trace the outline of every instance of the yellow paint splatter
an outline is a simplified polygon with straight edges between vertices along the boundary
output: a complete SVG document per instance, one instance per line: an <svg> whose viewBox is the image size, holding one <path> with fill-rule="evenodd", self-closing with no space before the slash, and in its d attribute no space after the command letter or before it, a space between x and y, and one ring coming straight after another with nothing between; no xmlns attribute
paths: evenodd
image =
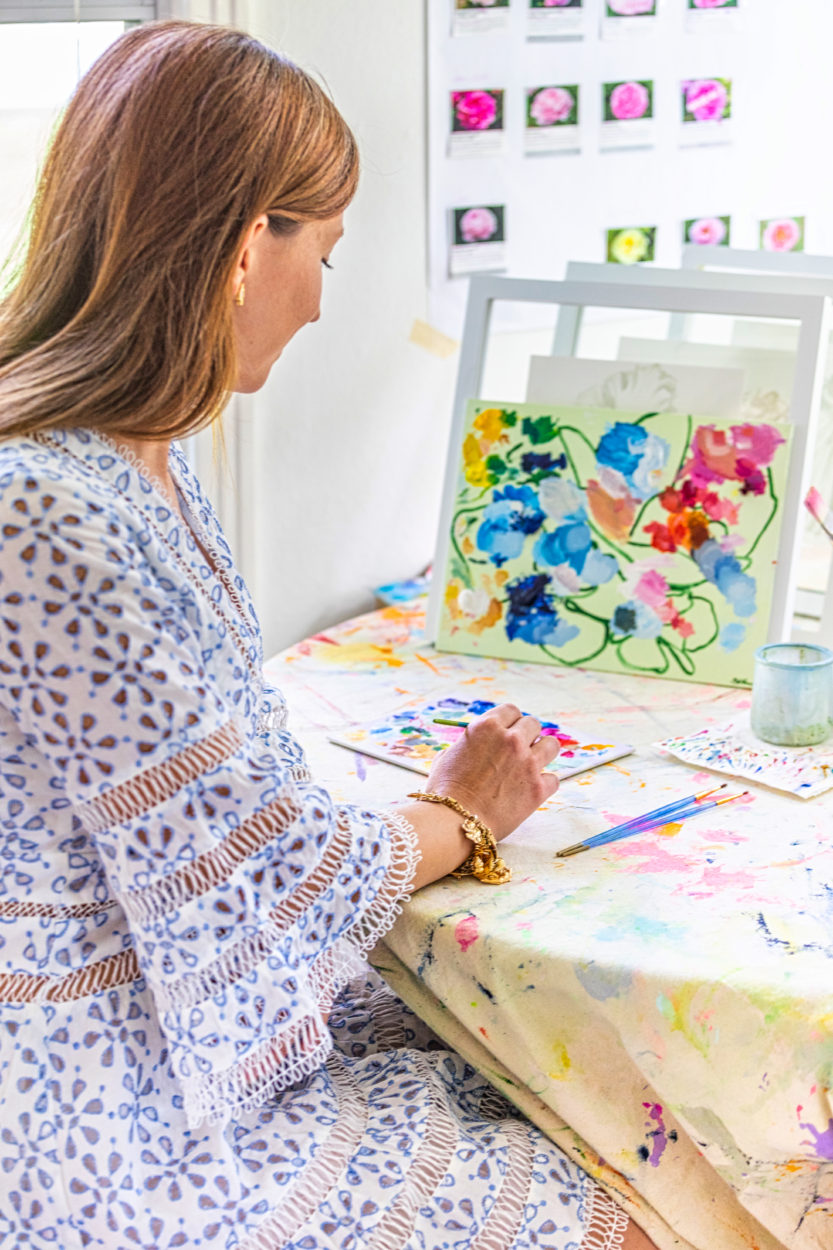
<svg viewBox="0 0 833 1250"><path fill-rule="evenodd" d="M681 822L670 822L653 831L651 831L665 837L672 837L676 835L683 826Z"/></svg>
<svg viewBox="0 0 833 1250"><path fill-rule="evenodd" d="M562 1080L567 1079L572 1064L565 1046L561 1043L556 1043L553 1047L556 1057L557 1063L557 1067L553 1070L548 1071L548 1075L551 1079L558 1080Z"/></svg>

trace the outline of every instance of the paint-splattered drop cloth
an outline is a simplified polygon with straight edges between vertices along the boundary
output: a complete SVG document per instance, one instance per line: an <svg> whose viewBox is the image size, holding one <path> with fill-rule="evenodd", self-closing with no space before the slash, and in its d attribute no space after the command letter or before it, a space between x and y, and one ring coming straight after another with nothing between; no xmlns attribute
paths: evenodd
<svg viewBox="0 0 833 1250"><path fill-rule="evenodd" d="M626 1221L592 1182L535 1129L515 1116L459 1057L442 1048L381 984L367 979L362 953L391 925L416 862L413 831L396 816L337 805L309 776L302 751L287 730L281 696L263 688L259 633L251 604L215 518L180 453L172 452L172 468L189 525L151 481L99 437L75 430L0 445L0 820L0 1246L237 1248L255 1250L550 1247L554 1250L612 1250Z"/></svg>

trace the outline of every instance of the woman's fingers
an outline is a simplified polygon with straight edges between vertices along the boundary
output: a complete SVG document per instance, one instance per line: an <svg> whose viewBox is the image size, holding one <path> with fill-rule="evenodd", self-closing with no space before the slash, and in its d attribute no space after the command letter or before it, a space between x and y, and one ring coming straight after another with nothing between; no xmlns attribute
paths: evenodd
<svg viewBox="0 0 833 1250"><path fill-rule="evenodd" d="M548 736L542 736L532 743L531 750L537 762L542 769L554 760L560 752L560 742L556 737L547 735Z"/></svg>
<svg viewBox="0 0 833 1250"><path fill-rule="evenodd" d="M475 720L475 722L490 719L494 720L506 728L510 727L523 718L521 711L514 704L504 703L491 708Z"/></svg>

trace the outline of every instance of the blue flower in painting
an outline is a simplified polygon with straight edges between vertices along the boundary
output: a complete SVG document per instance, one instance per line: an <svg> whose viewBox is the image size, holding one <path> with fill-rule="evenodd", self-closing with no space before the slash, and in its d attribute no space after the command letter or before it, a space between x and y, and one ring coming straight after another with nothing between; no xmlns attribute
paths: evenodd
<svg viewBox="0 0 833 1250"><path fill-rule="evenodd" d="M632 599L616 607L610 623L612 635L622 638L629 636L644 639L655 639L662 633L663 621L649 606L637 599Z"/></svg>
<svg viewBox="0 0 833 1250"><path fill-rule="evenodd" d="M746 627L738 623L729 623L721 629L719 637L719 644L726 652L733 652L741 645L746 635Z"/></svg>
<svg viewBox="0 0 833 1250"><path fill-rule="evenodd" d="M563 453L554 458L550 453L525 452L521 458L521 466L524 472L530 475L536 473L550 473L567 468L567 455Z"/></svg>
<svg viewBox="0 0 833 1250"><path fill-rule="evenodd" d="M568 567L588 585L599 585L608 581L616 574L618 566L614 557L600 552L594 547L591 528L585 521L573 521L559 526L552 533L543 533L535 544L534 555L537 562L555 569Z"/></svg>
<svg viewBox="0 0 833 1250"><path fill-rule="evenodd" d="M666 464L670 450L668 443L640 426L632 423L616 422L606 432L600 440L596 455L597 463L601 469L612 470L619 474L634 497L643 499L655 492L659 484L660 472Z"/></svg>
<svg viewBox="0 0 833 1250"><path fill-rule="evenodd" d="M534 645L563 646L580 633L578 628L559 617L551 598L546 592L550 579L544 573L527 577L506 585L509 604L506 620L506 633L510 640L520 639Z"/></svg>
<svg viewBox="0 0 833 1250"><path fill-rule="evenodd" d="M649 432L641 426L632 423L616 422L606 432L600 440L596 454L597 464L615 469L626 478L630 477L637 468L643 453Z"/></svg>
<svg viewBox="0 0 833 1250"><path fill-rule="evenodd" d="M693 557L704 576L716 586L730 604L737 616L745 617L754 615L756 608L756 583L754 578L743 572L740 563L731 551L724 550L716 539L709 539L693 552Z"/></svg>
<svg viewBox="0 0 833 1250"><path fill-rule="evenodd" d="M486 507L477 535L477 547L488 554L493 563L499 566L507 561L520 555L527 535L535 533L546 517L540 508L537 493L528 485L518 486L507 485L503 490L495 490L492 503Z"/></svg>

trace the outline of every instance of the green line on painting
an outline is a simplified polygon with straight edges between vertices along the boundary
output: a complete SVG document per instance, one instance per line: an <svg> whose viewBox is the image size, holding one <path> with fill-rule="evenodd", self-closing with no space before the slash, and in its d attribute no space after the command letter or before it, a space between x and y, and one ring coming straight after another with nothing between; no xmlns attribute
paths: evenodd
<svg viewBox="0 0 833 1250"><path fill-rule="evenodd" d="M714 605L711 600L703 596L694 596L690 596L693 605L694 602L706 604L711 614L714 627L714 631L709 639L695 646L690 646L686 645L684 649L689 654L693 654L712 646L719 637L720 631L720 625Z"/></svg>
<svg viewBox="0 0 833 1250"><path fill-rule="evenodd" d="M695 670L695 666L693 662L686 653L682 652L666 639L660 637L656 639L657 643L661 650L669 652L670 656L678 665L683 672L690 676L694 674Z"/></svg>
<svg viewBox="0 0 833 1250"><path fill-rule="evenodd" d="M767 476L769 487L769 494L772 501L772 507L769 516L757 536L752 545L745 554L747 558L752 556L756 548L773 521L777 513L779 506L779 502L776 496L771 468L767 468Z"/></svg>

